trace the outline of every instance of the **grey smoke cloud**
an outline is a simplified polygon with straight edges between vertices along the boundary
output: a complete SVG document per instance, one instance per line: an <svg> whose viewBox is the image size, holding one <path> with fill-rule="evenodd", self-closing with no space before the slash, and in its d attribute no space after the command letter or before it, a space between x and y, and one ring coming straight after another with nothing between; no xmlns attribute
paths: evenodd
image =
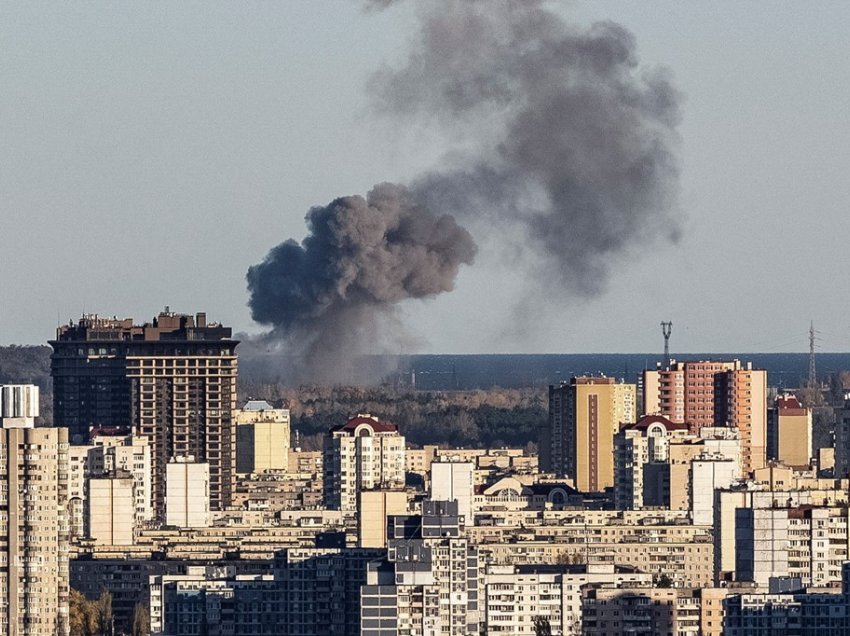
<svg viewBox="0 0 850 636"><path fill-rule="evenodd" d="M639 67L634 36L612 22L598 23L586 30L575 29L535 0L432 0L417 4L421 26L404 65L378 71L369 84L377 111L411 122L430 122L442 127L463 149L444 161L450 165L423 176L413 186L433 207L452 213L481 233L497 218L516 226L516 235L531 239L522 249L533 250L551 273L559 274L563 289L572 294L593 295L602 291L617 260L636 255L637 249L661 239L674 240L679 236L677 133L680 97L664 69L646 70Z"/></svg>
<svg viewBox="0 0 850 636"><path fill-rule="evenodd" d="M290 239L271 250L263 262L248 269L251 315L301 355L314 378L326 379L348 358L404 333L394 308L405 299L432 297L451 290L461 265L472 263L477 248L471 236L455 219L490 239L495 228L520 256L520 265L541 262L568 295L591 296L603 290L614 266L660 239L675 240L679 233L677 136L680 97L664 70L640 68L633 35L610 21L583 30L571 27L537 0L426 0L417 4L419 28L403 64L378 70L367 85L376 111L407 124L438 126L447 141L447 154L438 167L405 186L382 184L363 197L343 197L307 213L308 237L300 244ZM392 0L370 0L365 8L379 10L396 3ZM529 270L529 279L539 278L542 272Z"/></svg>
<svg viewBox="0 0 850 636"><path fill-rule="evenodd" d="M326 206L311 208L306 217L309 235L300 244L290 239L272 249L262 262L249 268L247 278L252 316L257 322L272 326L275 333L302 357L307 377L327 379L353 356L373 351L377 343L403 334L395 320L394 307L403 300L428 298L453 289L460 266L472 263L477 248L470 234L450 216L434 212L417 201L415 195L403 186L385 183L374 187L366 197L352 196L338 198Z"/></svg>

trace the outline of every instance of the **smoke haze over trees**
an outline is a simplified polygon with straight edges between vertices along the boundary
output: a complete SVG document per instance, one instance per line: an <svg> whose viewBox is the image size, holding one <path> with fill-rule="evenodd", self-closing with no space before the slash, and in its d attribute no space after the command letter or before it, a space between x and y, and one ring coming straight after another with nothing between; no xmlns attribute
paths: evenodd
<svg viewBox="0 0 850 636"><path fill-rule="evenodd" d="M314 207L307 215L308 235L300 245L291 239L272 249L263 262L250 268L247 275L252 316L256 321L273 327L269 340L281 340L300 360L303 374L316 382L339 378L340 366L382 342L387 343L406 335L394 322L394 308L401 301L413 298L427 298L452 289L460 265L472 263L477 248L470 235L449 216L436 214L419 204L403 186L385 183L375 186L366 197L352 196L339 198L324 207Z"/></svg>
<svg viewBox="0 0 850 636"><path fill-rule="evenodd" d="M367 85L375 111L408 125L435 127L446 140L446 153L441 165L404 186L380 184L366 197L343 197L307 213L308 236L300 245L291 239L279 245L247 273L253 319L272 328L269 337L301 357L305 379L331 381L356 354L400 350L405 333L393 308L407 299L429 298L452 289L460 264L471 264L476 250L470 235L453 220L460 219L480 239L498 229L497 242L512 242L519 264L533 281L542 270L557 272L561 289L576 297L601 293L616 261L659 238L674 239L679 235L677 146L680 98L665 71L640 68L634 38L626 29L606 21L583 31L572 27L536 0L431 0L417 4L418 28L404 65L378 70ZM367 3L367 8L381 10L395 3L385 0Z"/></svg>

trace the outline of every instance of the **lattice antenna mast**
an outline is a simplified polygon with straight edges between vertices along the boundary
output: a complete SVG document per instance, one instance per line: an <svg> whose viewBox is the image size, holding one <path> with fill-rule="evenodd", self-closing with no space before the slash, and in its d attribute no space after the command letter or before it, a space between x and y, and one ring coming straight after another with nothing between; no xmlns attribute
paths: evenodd
<svg viewBox="0 0 850 636"><path fill-rule="evenodd" d="M662 321L661 323L662 332L664 339L664 359L665 369L669 369L671 363L669 349L669 342L672 330L672 322L666 322Z"/></svg>
<svg viewBox="0 0 850 636"><path fill-rule="evenodd" d="M808 387L813 390L817 387L816 364L815 352L816 340L816 332L813 325L813 321L811 320L809 334L809 359L808 382Z"/></svg>

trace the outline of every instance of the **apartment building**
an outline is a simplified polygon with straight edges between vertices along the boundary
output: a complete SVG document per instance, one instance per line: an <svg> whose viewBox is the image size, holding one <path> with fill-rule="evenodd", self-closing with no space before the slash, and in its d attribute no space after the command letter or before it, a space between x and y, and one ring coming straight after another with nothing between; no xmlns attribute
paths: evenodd
<svg viewBox="0 0 850 636"><path fill-rule="evenodd" d="M696 435L703 427L722 426L738 429L742 450L742 470L747 473L765 466L767 458L767 371L753 369L751 364L744 365L738 360L727 361L700 361L674 362L669 369L645 371L643 375L646 413L662 415L675 423L686 423Z"/></svg>
<svg viewBox="0 0 850 636"><path fill-rule="evenodd" d="M56 340L52 340L51 374L54 384L54 422L69 428L72 444L88 444L93 428L118 427L148 439L151 451L152 497L154 513L161 521L164 515L165 467L173 458L191 456L210 464L210 496L213 509L223 509L230 504L231 487L235 472L235 423L231 414L236 406L237 342L231 338L231 329L208 321L204 312L194 315L176 314L167 308L150 322L138 325L132 320L85 315L80 320L57 328Z"/></svg>
<svg viewBox="0 0 850 636"><path fill-rule="evenodd" d="M423 502L421 515L391 517L387 556L385 560L370 565L366 584L361 590L361 635L366 636L436 635L459 636L479 632L481 613L479 584L478 553L466 537L462 518L456 501L437 501L427 500Z"/></svg>
<svg viewBox="0 0 850 636"><path fill-rule="evenodd" d="M808 468L813 459L812 440L812 410L803 406L794 395L777 395L773 405L768 411L768 458L787 466L802 469Z"/></svg>
<svg viewBox="0 0 850 636"><path fill-rule="evenodd" d="M365 413L350 419L345 423L334 428L325 436L323 456L324 488L324 502L326 507L352 513L356 512L359 491L373 489L402 489L405 484L405 440L394 424L379 421L377 417Z"/></svg>
<svg viewBox="0 0 850 636"><path fill-rule="evenodd" d="M486 634L499 635L536 635L542 623L548 625L551 633L566 636L579 636L583 634L582 607L582 590L587 586L607 584L612 586L639 585L652 587L652 576L627 566L616 566L610 563L595 562L590 564L568 565L488 565L483 575L483 605Z"/></svg>
<svg viewBox="0 0 850 636"><path fill-rule="evenodd" d="M69 528L66 512L68 504L68 430L63 428L34 428L38 414L38 388L31 385L0 385L0 519L0 632L8 636L51 636L68 634L69 588L68 570Z"/></svg>
<svg viewBox="0 0 850 636"><path fill-rule="evenodd" d="M251 400L233 414L236 424L236 449L237 453L236 472L240 474L262 473L268 471L288 471L290 440L290 414L288 409L277 409L267 402L260 400Z"/></svg>
<svg viewBox="0 0 850 636"><path fill-rule="evenodd" d="M632 384L618 383L613 378L584 376L572 378L569 383L549 387L549 409L548 432L545 442L550 446L546 461L550 464L541 466L541 470L550 470L558 475L572 478L577 489L583 492L600 492L614 485L614 437L622 425L636 420L636 386Z"/></svg>

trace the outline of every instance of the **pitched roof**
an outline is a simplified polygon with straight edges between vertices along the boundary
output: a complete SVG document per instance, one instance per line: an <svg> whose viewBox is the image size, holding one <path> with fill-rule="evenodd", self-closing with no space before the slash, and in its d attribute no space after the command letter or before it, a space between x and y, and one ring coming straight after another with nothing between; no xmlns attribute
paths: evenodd
<svg viewBox="0 0 850 636"><path fill-rule="evenodd" d="M636 430L644 432L653 424L658 423L662 425L667 431L680 430L689 430L688 425L683 423L676 423L661 415L644 415L634 423L629 423L622 426L621 430Z"/></svg>
<svg viewBox="0 0 850 636"><path fill-rule="evenodd" d="M368 424L376 433L383 432L397 432L398 428L395 424L379 421L378 418L367 414L360 414L355 417L349 419L345 424L339 425L331 429L331 433L338 432L347 432L353 434L358 427L363 424Z"/></svg>

